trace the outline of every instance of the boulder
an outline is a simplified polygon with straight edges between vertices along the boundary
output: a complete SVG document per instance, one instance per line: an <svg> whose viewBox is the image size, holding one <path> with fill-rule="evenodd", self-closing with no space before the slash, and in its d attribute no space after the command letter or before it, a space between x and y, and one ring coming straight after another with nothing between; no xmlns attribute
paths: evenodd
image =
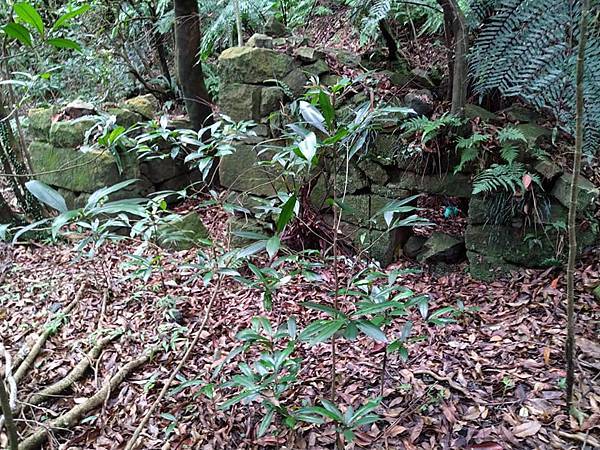
<svg viewBox="0 0 600 450"><path fill-rule="evenodd" d="M283 84L288 87L294 97L298 97L306 91L305 87L308 81L308 77L302 68L294 68L289 74L285 76L283 80Z"/></svg>
<svg viewBox="0 0 600 450"><path fill-rule="evenodd" d="M447 234L438 232L434 232L427 240L424 245L423 251L418 254L417 259L420 262L429 264L442 263L454 264L459 262L465 258L465 244L463 240Z"/></svg>
<svg viewBox="0 0 600 450"><path fill-rule="evenodd" d="M361 56L351 51L346 50L337 48L328 48L324 50L324 51L334 57L341 65L351 67L356 67L360 66L361 62Z"/></svg>
<svg viewBox="0 0 600 450"><path fill-rule="evenodd" d="M320 59L315 62L311 64L302 67L302 70L306 73L310 75L320 77L320 76L329 72L329 67L325 61Z"/></svg>
<svg viewBox="0 0 600 450"><path fill-rule="evenodd" d="M249 120L259 120L261 117L261 94L262 88L259 86L247 84L232 83L222 85L219 94L218 105L222 113L228 116L234 121Z"/></svg>
<svg viewBox="0 0 600 450"><path fill-rule="evenodd" d="M302 61L306 63L313 63L319 60L323 60L325 56L324 52L315 49L311 47L304 46L294 49L293 55Z"/></svg>
<svg viewBox="0 0 600 450"><path fill-rule="evenodd" d="M422 89L420 90L415 90L405 95L404 100L406 106L414 110L418 116L430 116L433 112L433 94L427 89Z"/></svg>
<svg viewBox="0 0 600 450"><path fill-rule="evenodd" d="M229 215L227 222L228 227L231 232L230 246L233 248L243 248L256 242L256 239L251 239L243 235L246 233L251 233L259 235L264 235L266 240L268 237L267 232L260 221L248 215Z"/></svg>
<svg viewBox="0 0 600 450"><path fill-rule="evenodd" d="M248 40L246 44L247 47L273 49L273 38L266 35L265 34L255 33Z"/></svg>
<svg viewBox="0 0 600 450"><path fill-rule="evenodd" d="M591 206L599 198L600 190L588 180L582 176L579 176L578 180L577 211L584 211ZM571 174L565 173L560 176L556 181L552 190L551 195L558 200L561 204L567 208L569 207L570 199Z"/></svg>
<svg viewBox="0 0 600 450"><path fill-rule="evenodd" d="M270 15L267 20L265 26L265 31L268 35L276 38L280 38L286 35L287 31L285 26L282 22L277 19L272 15Z"/></svg>
<svg viewBox="0 0 600 450"><path fill-rule="evenodd" d="M363 195L347 195L343 203L342 220L358 226L383 230L388 228L387 224L382 214L378 213L393 200L386 197L374 194L365 194Z"/></svg>
<svg viewBox="0 0 600 450"><path fill-rule="evenodd" d="M471 104L466 104L464 109L465 117L471 119L479 118L485 122L493 122L498 120L498 116L495 114L477 105Z"/></svg>
<svg viewBox="0 0 600 450"><path fill-rule="evenodd" d="M440 194L457 197L468 198L471 196L472 188L471 178L463 174L450 174L450 173L439 175L423 175L411 172L402 172L397 180L387 184L390 188L430 193L431 194Z"/></svg>
<svg viewBox="0 0 600 450"><path fill-rule="evenodd" d="M368 156L375 161L385 166L394 164L400 149L400 139L398 135L383 133L378 133L373 143L369 149Z"/></svg>
<svg viewBox="0 0 600 450"><path fill-rule="evenodd" d="M552 132L545 128L534 123L525 123L514 126L519 131L524 135L528 145L531 147L551 138Z"/></svg>
<svg viewBox="0 0 600 450"><path fill-rule="evenodd" d="M91 103L83 101L81 99L77 99L72 101L65 106L62 111L62 115L70 119L73 119L89 115L96 115L97 113L95 106Z"/></svg>
<svg viewBox="0 0 600 450"><path fill-rule="evenodd" d="M547 160L537 162L534 167L535 171L541 175L543 180L550 182L554 182L563 172L562 168L556 164L551 161Z"/></svg>
<svg viewBox="0 0 600 450"><path fill-rule="evenodd" d="M469 271L472 277L472 278L483 281L492 281L497 278L508 274L512 271L517 269L516 266L506 263L502 258L491 256L469 251L467 251L466 254L469 261Z"/></svg>
<svg viewBox="0 0 600 450"><path fill-rule="evenodd" d="M94 116L86 116L71 120L65 120L52 123L49 134L49 142L58 147L76 148L84 144L86 135L90 129L96 126L98 122Z"/></svg>
<svg viewBox="0 0 600 450"><path fill-rule="evenodd" d="M364 173L360 170L357 167L353 162L349 162L347 169L347 177L346 174L346 165L342 164L337 168L338 172L336 178L334 187L338 195L349 194L353 194L364 189L368 186L368 181Z"/></svg>
<svg viewBox="0 0 600 450"><path fill-rule="evenodd" d="M235 153L221 157L219 168L220 181L223 186L238 191L245 192L249 194L261 196L268 196L275 195L278 190L286 190L284 181L277 169L271 166L259 165L259 161L266 161L270 160L271 156L268 152L264 152L259 156L260 147L241 143L235 145Z"/></svg>
<svg viewBox="0 0 600 450"><path fill-rule="evenodd" d="M122 159L125 167L124 173L120 174L114 159L108 151L92 150L84 153L72 148L58 148L46 143L35 141L30 144L29 150L33 171L37 173L50 172L38 176L39 180L47 184L76 192L91 193L103 187L113 185L126 179L139 178L139 171L135 155L123 155Z"/></svg>
<svg viewBox="0 0 600 450"><path fill-rule="evenodd" d="M120 125L126 128L132 127L138 123L144 121L144 117L140 114L127 108L117 107L107 109L107 113L115 117L116 124Z"/></svg>
<svg viewBox="0 0 600 450"><path fill-rule="evenodd" d="M501 225L468 225L465 234L465 243L468 251L484 254L491 257L500 258L506 263L523 267L536 268L542 268L554 266L565 254L558 254L557 243L559 239L559 232L553 226L540 227L536 230L532 229L525 230ZM593 227L582 223L578 229L578 251L594 242L597 235Z"/></svg>
<svg viewBox="0 0 600 450"><path fill-rule="evenodd" d="M285 97L283 90L279 87L266 87L261 90L260 96L260 107L259 109L261 117L267 117L271 112L279 110L283 101Z"/></svg>
<svg viewBox="0 0 600 450"><path fill-rule="evenodd" d="M174 216L169 222L159 226L157 232L159 245L165 248L176 250L187 250L199 245L204 240L208 238L209 234L200 217L197 212L191 212L183 216Z"/></svg>
<svg viewBox="0 0 600 450"><path fill-rule="evenodd" d="M274 50L262 48L240 47L232 47L222 52L218 60L218 67L221 85L227 86L230 83L263 84L267 80L275 79L281 80L294 68L293 59L287 55Z"/></svg>
<svg viewBox="0 0 600 450"><path fill-rule="evenodd" d="M52 125L52 117L56 114L56 110L53 106L49 108L34 108L28 111L28 129L34 138L45 140L49 140L50 129Z"/></svg>
<svg viewBox="0 0 600 450"><path fill-rule="evenodd" d="M146 119L153 119L158 112L159 108L158 100L151 94L147 94L140 96L134 97L123 102L123 107L139 114Z"/></svg>
<svg viewBox="0 0 600 450"><path fill-rule="evenodd" d="M505 114L509 120L528 123L529 122L534 122L540 118L540 115L535 110L519 105L515 104L505 109L500 112L501 114Z"/></svg>
<svg viewBox="0 0 600 450"><path fill-rule="evenodd" d="M403 254L407 257L412 259L416 259L420 253L424 252L424 246L428 239L427 237L418 235L410 236L404 245L403 250Z"/></svg>
<svg viewBox="0 0 600 450"><path fill-rule="evenodd" d="M364 160L359 162L358 166L363 172L371 183L383 186L386 184L389 179L387 171L379 164L369 159Z"/></svg>

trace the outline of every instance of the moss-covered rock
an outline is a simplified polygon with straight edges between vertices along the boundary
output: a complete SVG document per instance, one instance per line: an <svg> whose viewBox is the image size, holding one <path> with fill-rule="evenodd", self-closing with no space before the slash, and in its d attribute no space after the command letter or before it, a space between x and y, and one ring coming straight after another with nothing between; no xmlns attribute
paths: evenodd
<svg viewBox="0 0 600 450"><path fill-rule="evenodd" d="M600 301L600 285L599 285L592 291L594 296L595 296L598 301Z"/></svg>
<svg viewBox="0 0 600 450"><path fill-rule="evenodd" d="M125 155L123 159L125 166L124 174L119 173L117 166L113 157L109 152L95 150L84 153L72 148L57 148L50 144L36 141L30 144L29 150L33 171L41 174L37 178L47 184L69 190L74 192L91 193L103 187L113 185L125 179L139 178L139 171L135 159Z"/></svg>
<svg viewBox="0 0 600 450"><path fill-rule="evenodd" d="M524 231L520 229L501 225L469 225L465 233L465 240L467 251L484 254L491 257L501 258L507 263L523 267L540 268L554 266L565 255L558 252L559 232L551 226L543 227ZM581 226L578 230L578 246L579 250L592 244L596 238L596 234L590 226Z"/></svg>
<svg viewBox="0 0 600 450"><path fill-rule="evenodd" d="M424 245L423 251L418 254L417 261L429 264L442 263L454 264L464 259L465 253L465 244L463 240L447 234L438 232L434 232L427 240Z"/></svg>
<svg viewBox="0 0 600 450"><path fill-rule="evenodd" d="M245 45L248 47L258 48L262 48L273 49L273 38L264 34L258 33L254 33L248 40Z"/></svg>
<svg viewBox="0 0 600 450"><path fill-rule="evenodd" d="M116 124L128 128L136 124L145 120L143 116L136 112L126 108L116 107L107 109L107 113L115 117Z"/></svg>
<svg viewBox="0 0 600 450"><path fill-rule="evenodd" d="M600 192L599 188L595 186L588 180L581 175L578 180L578 184L577 207L578 211L584 211L589 207L599 198ZM570 199L571 174L562 174L556 181L552 190L551 195L555 198L564 206L568 208L569 207Z"/></svg>
<svg viewBox="0 0 600 450"><path fill-rule="evenodd" d="M383 186L388 182L389 178L387 171L379 164L370 159L365 159L358 164L359 167L371 182L371 183Z"/></svg>
<svg viewBox="0 0 600 450"><path fill-rule="evenodd" d="M28 130L34 138L45 140L49 140L50 130L52 123L52 118L57 112L56 108L52 107L48 108L35 108L28 111Z"/></svg>
<svg viewBox="0 0 600 450"><path fill-rule="evenodd" d="M260 96L260 117L266 117L271 112L279 110L280 106L284 99L285 95L280 87L266 87L261 90Z"/></svg>
<svg viewBox="0 0 600 450"><path fill-rule="evenodd" d="M139 114L146 119L153 119L159 110L159 105L157 99L151 94L147 94L145 95L139 96L123 101L123 107Z"/></svg>
<svg viewBox="0 0 600 450"><path fill-rule="evenodd" d="M194 247L200 245L202 241L208 238L209 234L200 217L195 211L182 216L174 216L170 222L160 225L157 231L159 244L163 247L175 250L186 250Z"/></svg>
<svg viewBox="0 0 600 450"><path fill-rule="evenodd" d="M479 118L486 122L493 122L498 120L498 116L495 114L477 105L471 104L466 104L464 109L465 117L472 119Z"/></svg>
<svg viewBox="0 0 600 450"><path fill-rule="evenodd" d="M347 195L343 203L342 217L344 221L367 228L373 228L383 230L388 228L383 215L378 213L393 200L374 194L365 194L363 195Z"/></svg>
<svg viewBox="0 0 600 450"><path fill-rule="evenodd" d="M394 189L401 189L434 194L440 194L465 198L471 197L472 187L470 177L460 174L424 175L411 172L402 172L394 182L387 184Z"/></svg>
<svg viewBox="0 0 600 450"><path fill-rule="evenodd" d="M516 266L506 263L502 258L491 256L469 251L466 252L469 263L469 272L474 279L485 281L491 281L503 275L506 275L518 268Z"/></svg>
<svg viewBox="0 0 600 450"><path fill-rule="evenodd" d="M224 85L220 88L218 105L222 113L230 117L235 121L246 120L260 120L261 96L262 87L248 84L233 83Z"/></svg>
<svg viewBox="0 0 600 450"><path fill-rule="evenodd" d="M71 120L60 121L52 123L49 134L49 142L57 147L76 148L84 144L86 135L90 129L94 127L97 123L97 119L92 116L85 116L80 118Z"/></svg>
<svg viewBox="0 0 600 450"><path fill-rule="evenodd" d="M294 97L297 97L301 95L305 92L305 87L308 81L308 77L302 68L294 68L290 73L285 76L283 80L283 84L290 90Z"/></svg>
<svg viewBox="0 0 600 450"><path fill-rule="evenodd" d="M232 83L260 84L270 79L282 79L293 69L293 59L289 56L271 49L243 47L233 47L223 51L219 57L219 62L218 64L221 84L225 85Z"/></svg>
<svg viewBox="0 0 600 450"><path fill-rule="evenodd" d="M264 196L275 195L278 190L285 190L284 181L276 168L270 166L257 164L261 161L267 161L271 158L267 151L259 155L260 147L244 144L237 144L235 147L235 153L222 157L219 167L220 182L225 187L238 191L244 192L255 195Z"/></svg>

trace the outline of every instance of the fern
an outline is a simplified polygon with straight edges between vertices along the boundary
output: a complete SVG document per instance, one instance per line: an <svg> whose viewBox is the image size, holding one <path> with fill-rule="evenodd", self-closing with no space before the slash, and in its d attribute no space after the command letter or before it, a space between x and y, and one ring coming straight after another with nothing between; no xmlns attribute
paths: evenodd
<svg viewBox="0 0 600 450"><path fill-rule="evenodd" d="M497 89L503 96L520 98L536 108L548 111L555 117L560 128L569 134L574 134L575 80L576 47L579 35L579 25L580 1L550 0L479 0L475 10L483 13L482 19L486 19L470 54L470 70L476 93L485 94ZM585 145L588 153L600 143L600 38L595 34L588 38L586 50L585 94Z"/></svg>
<svg viewBox="0 0 600 450"><path fill-rule="evenodd" d="M460 151L461 155L461 160L454 170L455 174L463 170L465 165L477 159L480 155L481 148L483 143L488 142L491 136L488 134L475 133L468 138L459 137L457 141L456 149Z"/></svg>
<svg viewBox="0 0 600 450"><path fill-rule="evenodd" d="M494 164L489 168L478 174L473 183L473 196L480 193L487 194L498 191L505 191L514 194L524 189L523 179L526 174L531 178L531 182L541 187L541 181L538 175L527 172L524 165L520 163L514 163L512 164Z"/></svg>
<svg viewBox="0 0 600 450"><path fill-rule="evenodd" d="M405 135L409 135L417 133L421 133L421 144L424 145L438 136L443 129L449 126L460 126L463 122L460 118L446 113L436 119L432 119L422 116L409 119L405 121L402 125Z"/></svg>
<svg viewBox="0 0 600 450"><path fill-rule="evenodd" d="M233 35L233 31L235 26L235 18L233 2L226 0L199 2L201 17L214 17L209 26L204 25L206 30L203 36L199 53L202 60L206 60L213 52L222 47L225 47ZM274 2L267 0L239 0L239 8L243 23L248 27L255 29L260 29L266 21L266 17L272 15L271 8ZM218 15L214 18L215 11L219 11Z"/></svg>
<svg viewBox="0 0 600 450"><path fill-rule="evenodd" d="M502 128L497 131L497 138L500 144L506 144L517 141L525 142L526 144L527 139L523 132L515 127L510 125Z"/></svg>

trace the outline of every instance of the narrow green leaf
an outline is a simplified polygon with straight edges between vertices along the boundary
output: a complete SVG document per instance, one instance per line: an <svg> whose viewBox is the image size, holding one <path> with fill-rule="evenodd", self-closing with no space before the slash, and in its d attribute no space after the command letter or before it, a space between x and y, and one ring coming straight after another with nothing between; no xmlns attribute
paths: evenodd
<svg viewBox="0 0 600 450"><path fill-rule="evenodd" d="M268 254L271 259L276 255L280 248L280 239L279 235L275 235L269 239L266 244L266 249Z"/></svg>
<svg viewBox="0 0 600 450"><path fill-rule="evenodd" d="M330 96L322 90L321 90L319 94L319 104L328 128L329 130L333 130L334 123L335 119L335 111L331 103Z"/></svg>
<svg viewBox="0 0 600 450"><path fill-rule="evenodd" d="M44 25L42 19L40 15L34 7L30 4L26 2L21 2L14 4L13 8L16 15L22 20L26 23L31 25L36 28L40 35L44 37Z"/></svg>
<svg viewBox="0 0 600 450"><path fill-rule="evenodd" d="M68 209L65 201L62 195L54 189L42 182L37 180L31 180L25 183L26 188L40 201L61 213L65 213Z"/></svg>
<svg viewBox="0 0 600 450"><path fill-rule="evenodd" d="M7 36L17 40L23 44L30 47L32 46L32 39L29 30L22 25L13 22L8 24L3 27L3 30Z"/></svg>
<svg viewBox="0 0 600 450"><path fill-rule="evenodd" d="M82 50L80 44L73 40L65 38L52 38L47 40L48 43L56 48L71 49L81 52Z"/></svg>
<svg viewBox="0 0 600 450"><path fill-rule="evenodd" d="M59 17L53 25L52 29L55 30L63 26L67 25L70 20L84 13L90 9L90 4L85 4L80 7L66 13Z"/></svg>
<svg viewBox="0 0 600 450"><path fill-rule="evenodd" d="M275 410L271 409L266 413L266 414L262 420L259 427L257 435L258 437L262 437L265 434L271 423L275 412Z"/></svg>
<svg viewBox="0 0 600 450"><path fill-rule="evenodd" d="M286 226L291 220L293 216L296 205L297 199L296 194L290 196L283 206L280 213L277 224L277 231L282 232Z"/></svg>
<svg viewBox="0 0 600 450"><path fill-rule="evenodd" d="M357 327L364 333L376 341L385 343L389 342L386 336L381 330L381 329L374 325L371 321L363 320L359 320L355 322Z"/></svg>

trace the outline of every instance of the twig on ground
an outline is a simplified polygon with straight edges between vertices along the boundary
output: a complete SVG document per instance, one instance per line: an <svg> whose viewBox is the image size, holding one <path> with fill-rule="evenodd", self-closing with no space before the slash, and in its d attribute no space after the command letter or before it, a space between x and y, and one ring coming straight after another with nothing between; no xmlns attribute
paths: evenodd
<svg viewBox="0 0 600 450"><path fill-rule="evenodd" d="M218 294L223 277L224 276L220 275L214 287L212 294L208 303L201 323L192 342L191 342L182 358L177 366L166 381L159 395L150 407L142 419L140 423L126 445L125 450L133 450L136 446L142 431L147 424L154 411L165 396L173 381L181 369L190 357L195 347L198 342L208 320L212 306Z"/></svg>
<svg viewBox="0 0 600 450"><path fill-rule="evenodd" d="M14 375L15 380L18 384L23 379L29 369L42 350L47 340L56 331L51 329L46 328L38 340L31 349L23 361L19 366ZM73 301L67 305L61 313L64 314L69 314L80 301L87 286L87 282L84 282L79 289Z"/></svg>
<svg viewBox="0 0 600 450"><path fill-rule="evenodd" d="M45 388L38 392L31 395L26 402L30 405L38 405L46 400L63 392L70 387L77 381L82 378L87 370L91 365L93 361L97 359L108 344L124 333L120 331L99 341L79 362L63 379Z"/></svg>
<svg viewBox="0 0 600 450"><path fill-rule="evenodd" d="M96 408L102 405L111 392L114 392L117 386L132 372L149 361L153 354L160 347L154 347L143 355L128 363L124 366L104 384L102 388L92 396L58 417L43 424L18 446L18 450L31 450L39 448L48 438L50 433L54 431L61 431L69 428L77 424L81 419L85 415Z"/></svg>

